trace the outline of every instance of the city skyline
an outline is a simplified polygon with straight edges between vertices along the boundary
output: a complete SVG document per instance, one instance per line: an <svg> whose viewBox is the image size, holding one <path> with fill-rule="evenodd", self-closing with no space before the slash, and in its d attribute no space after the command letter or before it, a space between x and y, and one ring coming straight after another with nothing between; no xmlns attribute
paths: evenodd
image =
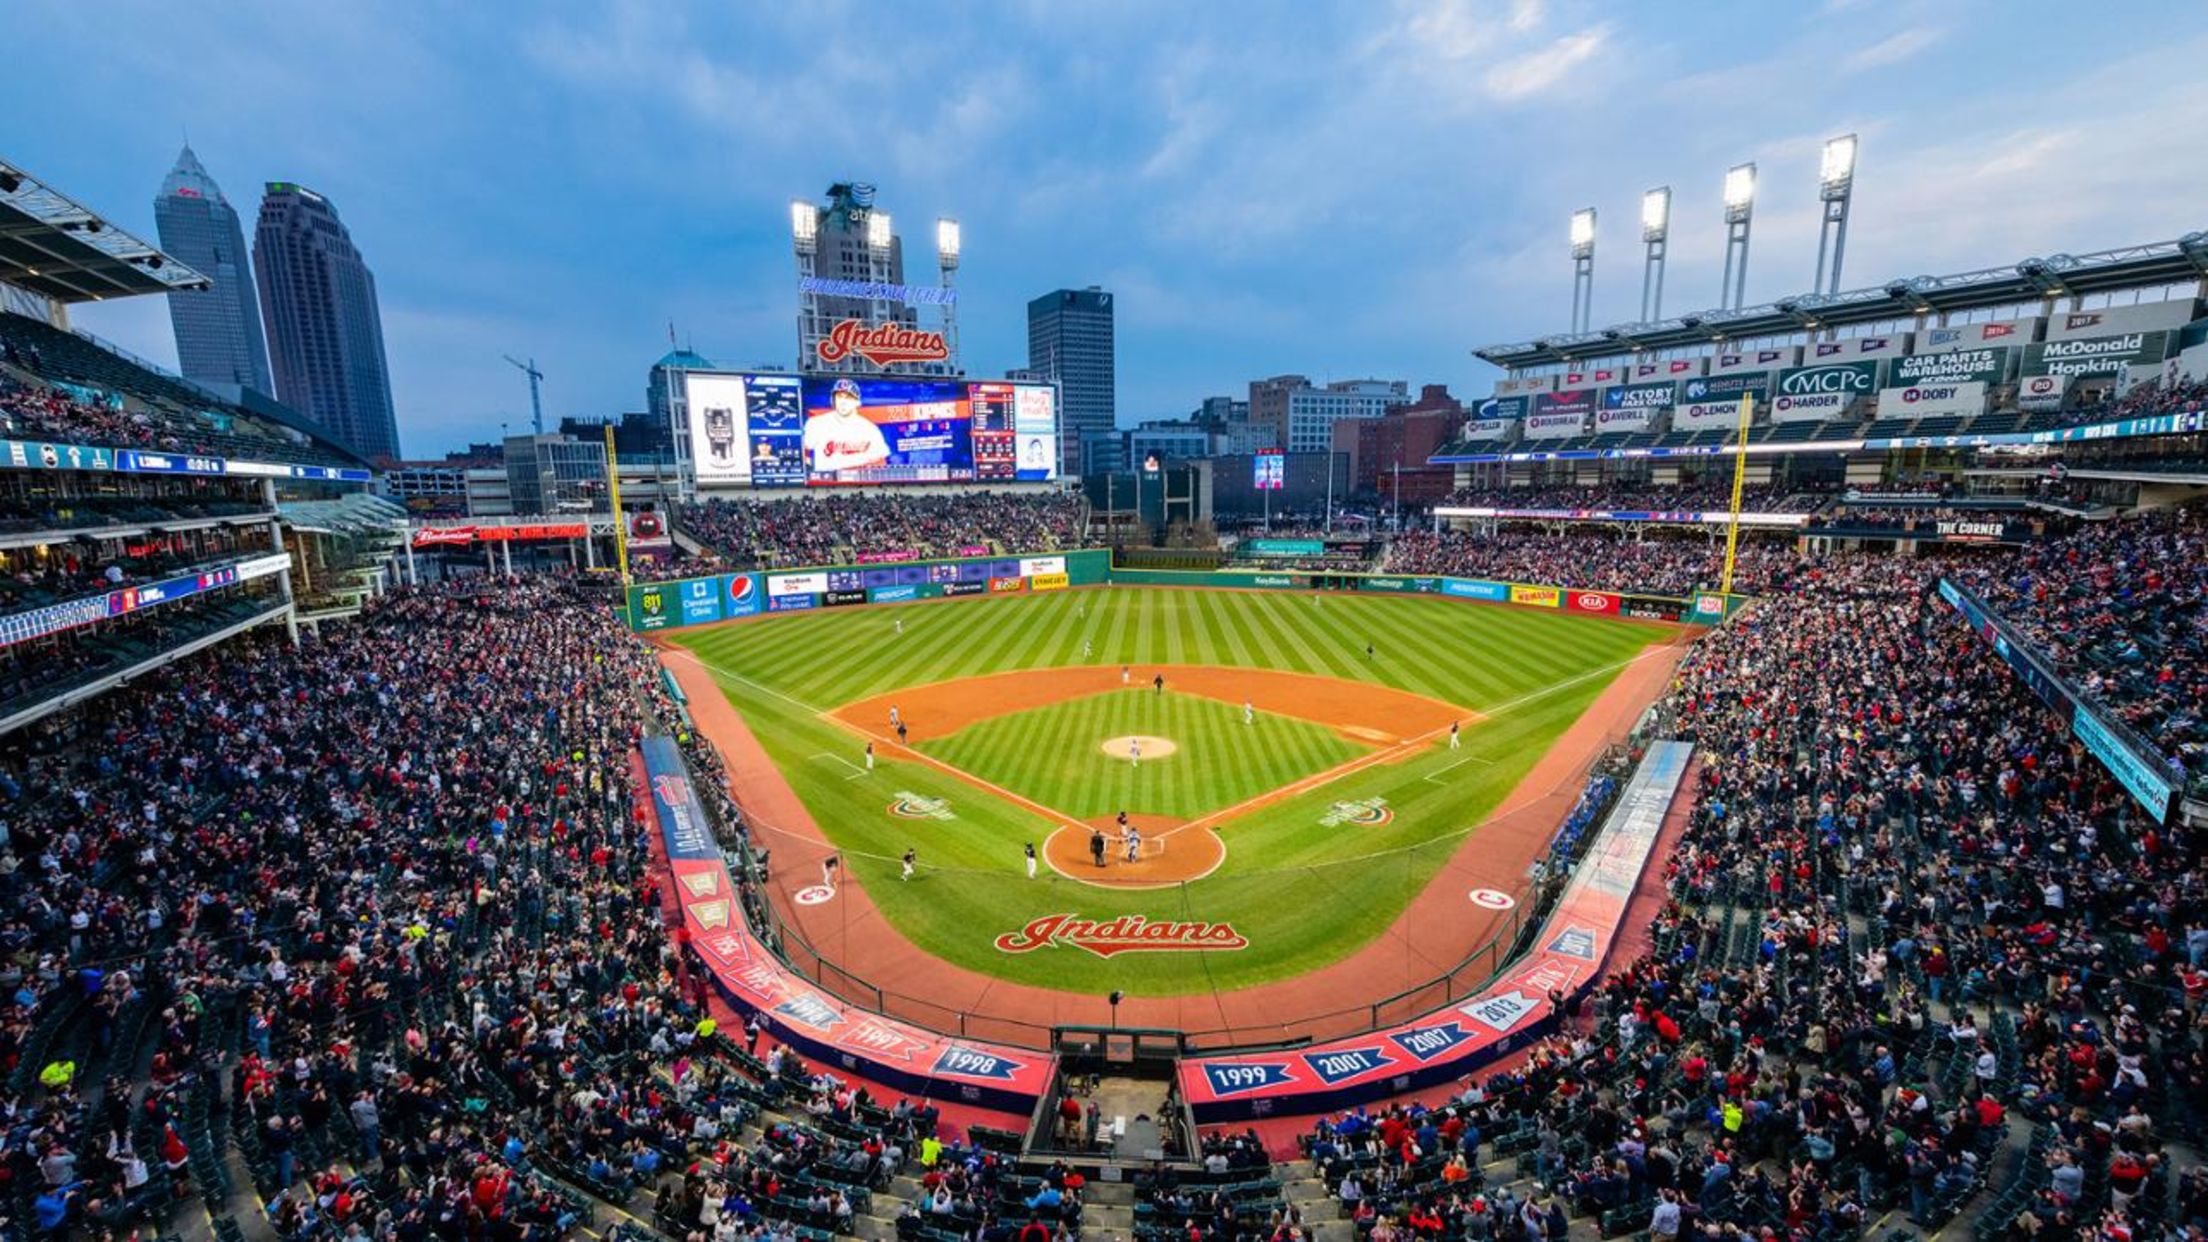
<svg viewBox="0 0 2208 1242"><path fill-rule="evenodd" d="M376 281L330 198L293 181L266 184L255 231L253 258L279 399L318 425L329 436L366 459L399 456L399 442Z"/></svg>
<svg viewBox="0 0 2208 1242"><path fill-rule="evenodd" d="M180 374L215 389L250 388L270 397L276 392L266 352L257 288L239 214L187 143L162 183L153 208L161 250L209 278L213 286L205 291L166 295Z"/></svg>
<svg viewBox="0 0 2208 1242"><path fill-rule="evenodd" d="M1749 303L1808 289L1816 256L1818 146L1840 132L1863 139L1845 285L2165 239L2202 227L2208 172L2165 152L2208 95L2188 70L2208 47L2179 4L2140 5L2125 15L2140 40L2094 62L2013 73L2067 9L2053 4L1830 3L1797 11L1738 5L1652 12L1500 0L1493 4L1313 5L1288 25L1142 3L1102 9L1003 6L965 18L863 11L877 57L818 39L818 17L692 9L399 16L255 6L193 16L147 5L121 23L68 6L32 4L16 20L27 39L104 55L39 58L0 86L15 113L55 118L7 137L10 156L129 229L154 236L144 186L175 158L180 124L233 186L295 178L335 197L378 270L401 433L422 454L527 421L528 389L501 355L539 358L549 418L635 410L668 331L721 363L794 362L787 203L844 178L874 182L902 221L962 220L961 355L974 376L1024 365L1026 302L1050 290L1101 285L1116 295L1120 422L1174 415L1265 375L1396 376L1477 396L1496 373L1468 350L1565 329L1572 295L1565 220L1583 205L1600 208L1592 323L1635 318L1639 281L1635 212L1644 188L1675 188L1666 310L1715 306L1723 240L1716 201L1725 168L1753 159L1761 174ZM133 299L80 310L78 324L161 363L178 358L165 304Z"/></svg>

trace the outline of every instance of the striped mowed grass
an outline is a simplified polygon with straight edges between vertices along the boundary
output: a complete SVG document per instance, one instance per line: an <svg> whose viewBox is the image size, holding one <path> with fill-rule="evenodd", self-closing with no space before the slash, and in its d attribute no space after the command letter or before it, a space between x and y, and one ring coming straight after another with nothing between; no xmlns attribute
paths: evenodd
<svg viewBox="0 0 2208 1242"><path fill-rule="evenodd" d="M1421 597L1114 588L774 616L668 636L707 666L895 931L952 963L1005 978L1050 987L1169 994L1247 986L1304 972L1351 953L1380 933L1625 665L1670 631L1602 618ZM1279 669L1391 686L1482 712L1454 752L1439 738L1402 760L1372 765L1225 823L1226 859L1210 877L1166 890L1111 890L1045 874L1025 882L1022 845L1043 842L1059 823L923 761L888 756L869 775L853 775L864 742L824 711L900 688L1026 668L1198 664ZM1251 942L1238 952L1121 955L1105 960L1062 948L1009 956L994 949L994 937L1043 914L1231 921ZM1352 829L1322 824L1335 801L1384 797L1396 816L1386 826ZM887 805L906 792L947 801L956 819L918 823L886 814ZM907 847L919 851L920 877L900 884L896 859ZM771 848L784 827L754 822L752 832ZM1071 815L1084 805L1030 797ZM1240 730L1239 706L1213 702Z"/></svg>
<svg viewBox="0 0 2208 1242"><path fill-rule="evenodd" d="M1325 726L1258 711L1247 725L1240 706L1170 690L1160 695L1145 687L1093 694L1064 703L987 719L919 747L922 751L986 781L1082 820L1128 812L1193 819L1209 811L1231 806L1368 752L1372 748L1347 740ZM1169 757L1153 753L1137 763L1101 748L1104 741L1137 735L1169 739L1176 748Z"/></svg>

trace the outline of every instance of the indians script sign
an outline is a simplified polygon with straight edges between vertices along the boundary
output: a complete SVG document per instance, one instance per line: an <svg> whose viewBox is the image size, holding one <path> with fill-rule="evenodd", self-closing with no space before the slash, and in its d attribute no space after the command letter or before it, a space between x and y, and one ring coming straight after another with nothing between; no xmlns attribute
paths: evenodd
<svg viewBox="0 0 2208 1242"><path fill-rule="evenodd" d="M1248 947L1248 940L1227 923L1151 921L1140 915L1124 915L1101 923L1068 913L1037 917L1020 930L999 935L994 942L999 952L1024 953L1048 947L1073 947L1106 958L1125 952L1210 950L1231 951Z"/></svg>
<svg viewBox="0 0 2208 1242"><path fill-rule="evenodd" d="M925 331L892 321L871 326L855 318L838 321L816 349L821 363L835 364L854 354L880 366L901 363L944 360L949 353L944 333L937 331Z"/></svg>

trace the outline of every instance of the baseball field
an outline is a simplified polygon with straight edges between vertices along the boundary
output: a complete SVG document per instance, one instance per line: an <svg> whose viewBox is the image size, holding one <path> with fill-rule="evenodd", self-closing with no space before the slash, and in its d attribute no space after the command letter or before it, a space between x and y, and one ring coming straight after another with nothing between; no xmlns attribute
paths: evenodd
<svg viewBox="0 0 2208 1242"><path fill-rule="evenodd" d="M1524 892L1526 862L1583 781L1587 754L1538 764L1626 669L1652 670L1677 636L1671 626L1423 597L1114 588L776 616L668 636L668 656L706 733L741 732L772 769L736 780L756 844L771 851L775 899L823 956L894 938L923 957L868 951L858 972L886 991L922 991L926 980L895 978L924 957L1014 984L1097 995L1115 988L1139 998L1222 992L1297 976L1401 936L1403 977L1426 978L1455 964L1421 961L1397 921L1446 864L1454 884L1473 874L1492 904ZM1539 797L1544 818L1483 858L1482 833ZM743 724L717 726L696 686L716 685ZM1457 893L1446 917L1486 915Z"/></svg>

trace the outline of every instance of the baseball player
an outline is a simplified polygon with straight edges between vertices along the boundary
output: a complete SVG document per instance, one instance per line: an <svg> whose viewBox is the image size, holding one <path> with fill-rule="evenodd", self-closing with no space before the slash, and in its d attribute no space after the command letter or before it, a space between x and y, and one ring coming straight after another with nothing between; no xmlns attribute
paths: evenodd
<svg viewBox="0 0 2208 1242"><path fill-rule="evenodd" d="M1027 878L1031 880L1036 879L1038 867L1038 858L1035 845L1031 842L1024 845L1024 859Z"/></svg>
<svg viewBox="0 0 2208 1242"><path fill-rule="evenodd" d="M1162 696L1165 680L1161 672L1155 675L1153 680L1154 690L1157 695Z"/></svg>
<svg viewBox="0 0 2208 1242"><path fill-rule="evenodd" d="M822 859L822 886L833 890L835 886L835 877L838 864L838 858L832 854Z"/></svg>
<svg viewBox="0 0 2208 1242"><path fill-rule="evenodd" d="M1083 659L1086 660L1090 659L1093 651L1093 644L1091 640L1085 638L1083 646Z"/></svg>
<svg viewBox="0 0 2208 1242"><path fill-rule="evenodd" d="M894 619L893 625L893 631L895 635L901 637L902 633L902 617Z"/></svg>
<svg viewBox="0 0 2208 1242"><path fill-rule="evenodd" d="M1246 700L1243 709L1243 715L1245 726L1254 725L1254 711L1253 704L1248 700Z"/></svg>
<svg viewBox="0 0 2208 1242"><path fill-rule="evenodd" d="M1460 727L1460 722L1452 721L1449 732L1449 749L1456 750L1461 748Z"/></svg>
<svg viewBox="0 0 2208 1242"><path fill-rule="evenodd" d="M915 848L908 847L901 858L901 880L908 881L914 877L917 857Z"/></svg>
<svg viewBox="0 0 2208 1242"><path fill-rule="evenodd" d="M1130 755L1132 766L1139 769L1140 751L1140 743L1139 738L1130 738Z"/></svg>
<svg viewBox="0 0 2208 1242"><path fill-rule="evenodd" d="M1093 829L1090 841L1090 850L1094 864L1098 868L1104 867L1107 848L1106 837L1101 829ZM1124 811L1121 819L1124 823Z"/></svg>
<svg viewBox="0 0 2208 1242"><path fill-rule="evenodd" d="M1124 847L1124 860L1130 864L1138 860L1141 841L1141 835L1138 827L1131 824L1127 828L1123 837Z"/></svg>
<svg viewBox="0 0 2208 1242"><path fill-rule="evenodd" d="M865 770L870 773L874 771L876 757L874 744L871 740L866 743L865 750Z"/></svg>
<svg viewBox="0 0 2208 1242"><path fill-rule="evenodd" d="M836 380L831 391L831 410L809 417L803 436L803 449L811 471L817 474L861 469L886 462L890 454L886 439L880 428L861 414L861 395L857 384L848 378Z"/></svg>
<svg viewBox="0 0 2208 1242"><path fill-rule="evenodd" d="M1123 687L1130 685L1130 671L1128 666L1123 665L1120 674Z"/></svg>
<svg viewBox="0 0 2208 1242"><path fill-rule="evenodd" d="M899 725L902 721L900 709L893 703L889 709L889 723L893 728Z"/></svg>

